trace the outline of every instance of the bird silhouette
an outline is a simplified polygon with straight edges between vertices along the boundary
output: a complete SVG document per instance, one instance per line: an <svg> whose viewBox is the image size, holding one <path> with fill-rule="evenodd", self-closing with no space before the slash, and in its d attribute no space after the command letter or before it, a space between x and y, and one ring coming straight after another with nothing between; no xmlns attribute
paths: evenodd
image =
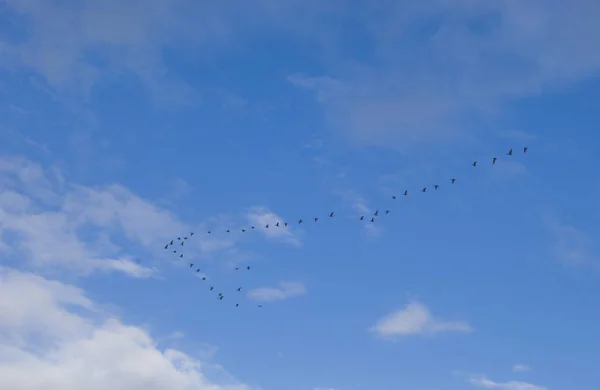
<svg viewBox="0 0 600 390"><path fill-rule="evenodd" d="M280 223L278 222L274 225L277 227L281 226L280 225Z"/></svg>
<svg viewBox="0 0 600 390"><path fill-rule="evenodd" d="M211 291L215 288L213 286L210 286L210 291Z"/></svg>
<svg viewBox="0 0 600 390"><path fill-rule="evenodd" d="M239 307L239 303L236 303L236 307Z"/></svg>
<svg viewBox="0 0 600 390"><path fill-rule="evenodd" d="M473 167L476 167L477 165L477 161L474 161L472 164Z"/></svg>
<svg viewBox="0 0 600 390"><path fill-rule="evenodd" d="M390 210L386 210L385 213L385 214L389 214L390 212Z"/></svg>
<svg viewBox="0 0 600 390"><path fill-rule="evenodd" d="M406 189L403 195L406 196L408 195L408 191Z"/></svg>
<svg viewBox="0 0 600 390"><path fill-rule="evenodd" d="M168 249L168 245L169 247L168 243L166 246L165 244L165 249Z"/></svg>
<svg viewBox="0 0 600 390"><path fill-rule="evenodd" d="M526 153L528 149L528 147L524 147L523 150L524 153Z"/></svg>
<svg viewBox="0 0 600 390"><path fill-rule="evenodd" d="M454 184L456 180L455 178L451 178L451 183Z"/></svg>
<svg viewBox="0 0 600 390"><path fill-rule="evenodd" d="M267 224L266 223L265 228L269 228L269 224Z"/></svg>
<svg viewBox="0 0 600 390"><path fill-rule="evenodd" d="M373 216L370 221L370 222L374 222L375 220Z"/></svg>
<svg viewBox="0 0 600 390"><path fill-rule="evenodd" d="M434 184L434 188L436 191L439 187L440 186L436 184L435 186Z"/></svg>
<svg viewBox="0 0 600 390"><path fill-rule="evenodd" d="M237 290L238 292L241 291L241 287L240 286Z"/></svg>
<svg viewBox="0 0 600 390"><path fill-rule="evenodd" d="M360 220L364 220L364 216L362 216L361 215Z"/></svg>
<svg viewBox="0 0 600 390"><path fill-rule="evenodd" d="M284 227L288 227L288 223L286 222L284 222Z"/></svg>
<svg viewBox="0 0 600 390"><path fill-rule="evenodd" d="M494 166L497 160L496 156L495 158L494 156L492 159L492 163Z"/></svg>
<svg viewBox="0 0 600 390"><path fill-rule="evenodd" d="M180 258L183 258L184 254L182 254L181 253Z"/></svg>
<svg viewBox="0 0 600 390"><path fill-rule="evenodd" d="M188 266L191 268L192 268L194 264L192 263Z"/></svg>
<svg viewBox="0 0 600 390"><path fill-rule="evenodd" d="M173 245L174 244L174 240L171 240L169 245Z"/></svg>
<svg viewBox="0 0 600 390"><path fill-rule="evenodd" d="M427 188L428 187L424 187L422 190L422 192L426 192Z"/></svg>
<svg viewBox="0 0 600 390"><path fill-rule="evenodd" d="M513 149L510 149L507 154L507 155L512 156L513 154Z"/></svg>
<svg viewBox="0 0 600 390"><path fill-rule="evenodd" d="M304 221L301 219L297 222L300 224Z"/></svg>
<svg viewBox="0 0 600 390"><path fill-rule="evenodd" d="M317 222L318 221L318 217L315 217L314 220L314 222Z"/></svg>
<svg viewBox="0 0 600 390"><path fill-rule="evenodd" d="M396 196L393 195L392 198L394 201L396 198Z"/></svg>
<svg viewBox="0 0 600 390"><path fill-rule="evenodd" d="M190 232L190 236L193 236L194 234L194 232Z"/></svg>
<svg viewBox="0 0 600 390"><path fill-rule="evenodd" d="M247 266L247 270L250 270L252 268L249 266Z"/></svg>

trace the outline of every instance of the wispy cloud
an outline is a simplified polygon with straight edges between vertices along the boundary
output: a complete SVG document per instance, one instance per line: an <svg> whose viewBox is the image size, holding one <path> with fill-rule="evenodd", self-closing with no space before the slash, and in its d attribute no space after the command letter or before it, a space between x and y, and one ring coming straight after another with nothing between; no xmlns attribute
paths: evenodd
<svg viewBox="0 0 600 390"><path fill-rule="evenodd" d="M379 320L370 330L383 337L404 336L427 334L433 334L447 332L455 332L468 333L474 331L468 323L460 321L449 321L438 319L433 316L425 305L419 302L413 301L405 306L404 309L393 312Z"/></svg>
<svg viewBox="0 0 600 390"><path fill-rule="evenodd" d="M275 301L282 300L306 294L306 288L302 283L296 282L280 282L278 287L267 287L257 288L249 291L247 295L251 299L259 301Z"/></svg>
<svg viewBox="0 0 600 390"><path fill-rule="evenodd" d="M484 376L471 376L467 381L476 387L488 389L509 390L549 390L545 387L536 385L530 383L517 381L501 382L495 382L489 379Z"/></svg>
<svg viewBox="0 0 600 390"><path fill-rule="evenodd" d="M269 239L277 240L292 245L297 246L301 245L301 239L295 234L291 224L286 227L284 225L285 219L271 211L265 207L254 207L248 212L247 217L248 222ZM280 226L276 226L278 222Z"/></svg>
<svg viewBox="0 0 600 390"><path fill-rule="evenodd" d="M594 250L594 240L585 232L571 225L563 223L554 217L546 216L543 221L550 233L553 240L552 253L557 261L569 266L580 267L585 267L600 270L600 259Z"/></svg>
<svg viewBox="0 0 600 390"><path fill-rule="evenodd" d="M513 372L527 372L531 371L530 367L528 365L522 364L516 364L512 366Z"/></svg>

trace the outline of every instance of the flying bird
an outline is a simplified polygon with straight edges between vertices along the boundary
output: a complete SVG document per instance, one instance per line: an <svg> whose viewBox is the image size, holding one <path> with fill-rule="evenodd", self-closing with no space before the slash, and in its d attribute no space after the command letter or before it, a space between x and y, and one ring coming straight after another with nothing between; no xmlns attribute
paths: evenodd
<svg viewBox="0 0 600 390"><path fill-rule="evenodd" d="M278 227L280 226L280 224L278 221L275 226Z"/></svg>
<svg viewBox="0 0 600 390"><path fill-rule="evenodd" d="M177 237L178 240L181 240L181 237Z"/></svg>
<svg viewBox="0 0 600 390"><path fill-rule="evenodd" d="M403 195L406 196L408 195L408 191L406 189Z"/></svg>
<svg viewBox="0 0 600 390"><path fill-rule="evenodd" d="M249 266L247 266L247 270L250 270L251 267Z"/></svg>
<svg viewBox="0 0 600 390"><path fill-rule="evenodd" d="M169 247L168 243L166 246L165 244L165 249L168 249L168 245Z"/></svg>
<svg viewBox="0 0 600 390"><path fill-rule="evenodd" d="M245 229L241 229L242 232L246 232L246 230Z"/></svg>
<svg viewBox="0 0 600 390"><path fill-rule="evenodd" d="M206 277L202 277L202 279L203 281L207 279Z"/></svg>
<svg viewBox="0 0 600 390"><path fill-rule="evenodd" d="M477 161L474 161L472 165L474 167L478 166L477 165Z"/></svg>
<svg viewBox="0 0 600 390"><path fill-rule="evenodd" d="M269 228L269 224L267 224L266 223L265 228Z"/></svg>
<svg viewBox="0 0 600 390"><path fill-rule="evenodd" d="M379 210L375 210L377 211L372 215L377 216L378 216L379 212Z"/></svg>
<svg viewBox="0 0 600 390"><path fill-rule="evenodd" d="M192 268L194 264L192 263L188 266L191 268Z"/></svg>
<svg viewBox="0 0 600 390"><path fill-rule="evenodd" d="M424 187L422 190L422 192L426 192L427 188L428 187Z"/></svg>
<svg viewBox="0 0 600 390"><path fill-rule="evenodd" d="M435 186L434 184L434 188L436 191L439 187L440 186L436 184Z"/></svg>
<svg viewBox="0 0 600 390"><path fill-rule="evenodd" d="M193 236L194 234L194 232L190 232L190 236Z"/></svg>
<svg viewBox="0 0 600 390"><path fill-rule="evenodd" d="M236 307L239 307L239 303L236 303Z"/></svg>
<svg viewBox="0 0 600 390"><path fill-rule="evenodd" d="M184 237L184 240L187 240L188 238L189 237Z"/></svg>
<svg viewBox="0 0 600 390"><path fill-rule="evenodd" d="M454 184L456 180L455 178L451 178L451 183Z"/></svg>
<svg viewBox="0 0 600 390"><path fill-rule="evenodd" d="M360 220L364 220L364 216L362 216L361 215Z"/></svg>
<svg viewBox="0 0 600 390"><path fill-rule="evenodd" d="M240 286L237 290L238 292L241 291L241 287Z"/></svg>
<svg viewBox="0 0 600 390"><path fill-rule="evenodd" d="M318 221L318 217L315 217L314 220L314 222L317 222Z"/></svg>
<svg viewBox="0 0 600 390"><path fill-rule="evenodd" d="M287 227L288 227L288 223L286 222L284 222L284 226Z"/></svg>
<svg viewBox="0 0 600 390"><path fill-rule="evenodd" d="M200 271L199 267L196 271L196 272L200 272Z"/></svg>
<svg viewBox="0 0 600 390"><path fill-rule="evenodd" d="M182 254L181 253L180 258L183 258L184 255Z"/></svg>
<svg viewBox="0 0 600 390"><path fill-rule="evenodd" d="M495 164L497 160L497 158L495 157L493 157L492 160L493 165L495 165Z"/></svg>
<svg viewBox="0 0 600 390"><path fill-rule="evenodd" d="M228 229L225 231L228 233L231 231Z"/></svg>
<svg viewBox="0 0 600 390"><path fill-rule="evenodd" d="M206 233L211 234L211 231L210 230Z"/></svg>
<svg viewBox="0 0 600 390"><path fill-rule="evenodd" d="M395 200L396 198L396 196L392 196L392 199Z"/></svg>
<svg viewBox="0 0 600 390"><path fill-rule="evenodd" d="M301 219L297 222L300 224L304 221Z"/></svg>
<svg viewBox="0 0 600 390"><path fill-rule="evenodd" d="M375 221L374 217L372 217L370 221L373 222Z"/></svg>
<svg viewBox="0 0 600 390"><path fill-rule="evenodd" d="M168 245L173 245L174 244L174 240L171 240L170 244Z"/></svg>
<svg viewBox="0 0 600 390"><path fill-rule="evenodd" d="M389 214L390 212L390 210L386 210L385 213L385 214Z"/></svg>
<svg viewBox="0 0 600 390"><path fill-rule="evenodd" d="M329 215L329 217L333 217L334 216L334 212L331 212Z"/></svg>
<svg viewBox="0 0 600 390"><path fill-rule="evenodd" d="M507 155L512 156L513 152L513 149L510 149L507 154Z"/></svg>
<svg viewBox="0 0 600 390"><path fill-rule="evenodd" d="M528 149L528 147L524 147L523 150L524 153L526 153Z"/></svg>
<svg viewBox="0 0 600 390"><path fill-rule="evenodd" d="M210 286L210 291L211 291L215 288L213 286Z"/></svg>

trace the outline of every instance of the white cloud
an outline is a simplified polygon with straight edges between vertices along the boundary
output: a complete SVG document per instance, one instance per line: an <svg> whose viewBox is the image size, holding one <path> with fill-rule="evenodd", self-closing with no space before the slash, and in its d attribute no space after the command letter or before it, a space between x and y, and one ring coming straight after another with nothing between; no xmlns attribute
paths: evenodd
<svg viewBox="0 0 600 390"><path fill-rule="evenodd" d="M468 323L459 321L448 321L437 319L431 315L430 311L424 304L417 302L412 302L406 305L404 309L396 311L384 317L373 327L370 330L381 336L386 337L395 336L399 335L404 336L426 334L432 334L446 332L459 332L466 333L474 331Z"/></svg>
<svg viewBox="0 0 600 390"><path fill-rule="evenodd" d="M159 350L151 336L144 330L138 327L124 324L116 318L97 310L95 303L89 300L80 289L33 275L5 269L0 271L0 335L0 388L15 390L71 390L88 389L157 390L167 388L177 390L245 390L249 387L231 378L225 383L214 383L207 375L211 370L221 372L221 367L198 361L180 351L173 349Z"/></svg>
<svg viewBox="0 0 600 390"><path fill-rule="evenodd" d="M286 221L281 217L264 207L254 207L247 213L247 219L250 225L255 226L257 230L269 238L297 246L301 245L301 240L294 233L291 222L286 228L283 223L291 221ZM279 222L279 226L275 225ZM268 224L269 228L265 228Z"/></svg>
<svg viewBox="0 0 600 390"><path fill-rule="evenodd" d="M513 369L514 372L528 372L531 370L529 366L524 364L515 364L512 369Z"/></svg>
<svg viewBox="0 0 600 390"><path fill-rule="evenodd" d="M552 237L553 244L552 249L554 257L560 262L566 265L577 267L585 267L600 270L600 259L594 252L594 241L590 235L583 231L571 225L565 224L550 216L545 216L544 222Z"/></svg>
<svg viewBox="0 0 600 390"><path fill-rule="evenodd" d="M548 390L546 387L535 385L529 383L517 381L502 382L495 382L490 380L483 376L471 376L468 381L473 385L480 388L490 389L507 390Z"/></svg>
<svg viewBox="0 0 600 390"><path fill-rule="evenodd" d="M297 296L304 295L306 292L306 288L302 283L296 282L279 282L279 288L269 287L264 287L251 290L247 294L250 299L261 301L272 301L283 300Z"/></svg>

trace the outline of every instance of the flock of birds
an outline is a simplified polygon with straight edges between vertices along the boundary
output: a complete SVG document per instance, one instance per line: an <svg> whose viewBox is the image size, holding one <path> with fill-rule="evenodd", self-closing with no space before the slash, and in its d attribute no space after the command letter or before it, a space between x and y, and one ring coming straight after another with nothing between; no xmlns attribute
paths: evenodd
<svg viewBox="0 0 600 390"><path fill-rule="evenodd" d="M188 241L195 233L191 232L186 236L179 236L171 240L164 247L165 250L169 250L182 261L186 261L183 251ZM241 227L237 229L223 229L221 232L225 234L230 234L235 231L237 231L242 234L262 228L267 229L287 229L292 222L282 221L277 221L273 224L269 223L262 226L255 226ZM391 210L387 209L383 210L376 209L372 215L361 215L356 218L361 221L368 221L373 224L379 216L390 214ZM189 268L202 276L200 276L201 281L208 281L208 276L199 273L203 271L193 263L189 263ZM236 267L235 271L245 270L249 272L252 268L248 265L244 267ZM222 292L217 292L215 297L222 302L225 297ZM497 157L491 157L491 164L495 165L499 158ZM331 211L326 218L334 218L336 211ZM302 217L294 222L299 225L305 222ZM458 180L454 177L449 178L450 184L453 184ZM218 232L209 229L205 234L211 235ZM209 283L208 291L215 291L215 287ZM477 167L480 161L472 161L472 167ZM419 192L425 193L430 186L425 186ZM511 149L505 154L508 156L513 156L513 149ZM400 196L409 196L409 191L405 190ZM312 217L313 223L317 223L320 217ZM521 151L525 154L528 150L528 147L524 146ZM437 184L432 185L434 191L441 187ZM240 307L239 300L235 299L235 307ZM238 287L235 293L241 293L243 287ZM391 195L391 200L397 200L397 195ZM257 305L260 309L263 305Z"/></svg>

